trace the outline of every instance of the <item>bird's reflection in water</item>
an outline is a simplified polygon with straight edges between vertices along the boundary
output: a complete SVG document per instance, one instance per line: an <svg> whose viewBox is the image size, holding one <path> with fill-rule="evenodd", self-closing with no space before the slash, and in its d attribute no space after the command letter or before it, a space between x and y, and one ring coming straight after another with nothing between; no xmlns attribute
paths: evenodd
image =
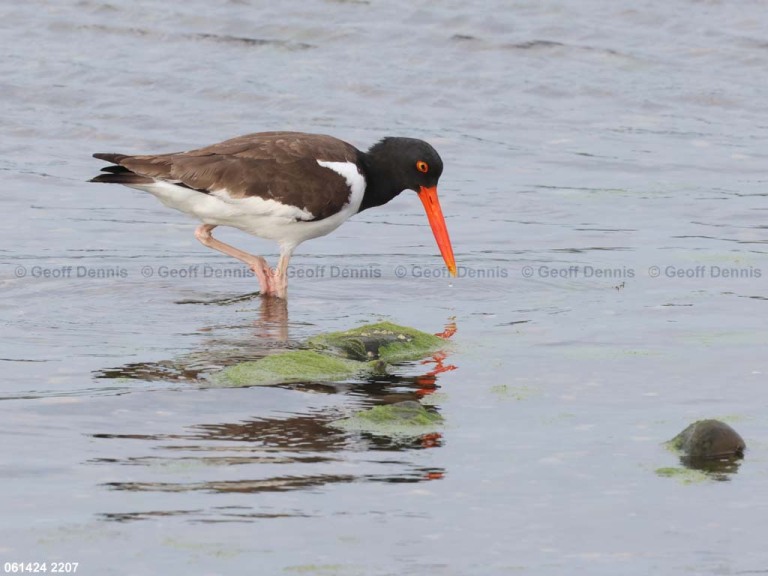
<svg viewBox="0 0 768 576"><path fill-rule="evenodd" d="M110 490L143 492L259 494L314 489L324 486L364 482L421 482L443 478L445 469L424 463L417 451L440 447L443 441L441 433L432 432L419 436L393 437L364 432L345 432L334 427L333 422L348 414L350 403L358 409L408 400L420 400L436 391L440 374L457 368L447 362L447 353L440 353L415 365L425 367L425 372L415 376L397 375L398 367L393 367L390 374L336 383L309 382L285 384L277 387L325 395L336 394L345 396L345 401L300 413L272 413L233 422L205 422L186 426L177 434L112 434L106 431L93 435L100 440L147 442L147 454L118 458L99 458L91 460L94 465L111 466L117 478L104 483ZM250 338L221 338L206 340L204 352L194 352L172 360L150 363L135 363L98 372L97 378L131 378L140 380L183 382L202 384L210 372L232 364L296 346L289 338L287 308L283 299L262 299L259 318L252 326ZM135 511L103 514L109 520L126 521L172 515L196 521L247 521L259 518L307 515L303 510L275 509L258 500L249 500L247 505L223 508L204 506L192 509ZM413 369L414 363L400 366L402 372ZM121 473L124 467L130 467L130 473ZM439 410L432 400L430 409Z"/></svg>
<svg viewBox="0 0 768 576"><path fill-rule="evenodd" d="M228 305L240 303L259 298L259 312L256 320L248 319L244 324L200 328L199 333L225 332L227 336L207 338L200 349L172 359L155 362L145 362L129 363L122 366L108 368L95 372L95 378L138 380L146 382L178 382L203 383L206 376L231 365L260 358L270 354L298 347L299 343L290 341L287 303L285 299L271 298L261 298L258 293L208 300L182 300L176 304Z"/></svg>
<svg viewBox="0 0 768 576"><path fill-rule="evenodd" d="M255 329L254 337L264 340L274 340L285 343L288 339L288 315L287 300L279 298L261 298L259 292L247 293L248 294L208 299L188 299L175 302L179 304L199 304L211 306L226 306L258 300L259 304L259 314L257 320L252 324Z"/></svg>

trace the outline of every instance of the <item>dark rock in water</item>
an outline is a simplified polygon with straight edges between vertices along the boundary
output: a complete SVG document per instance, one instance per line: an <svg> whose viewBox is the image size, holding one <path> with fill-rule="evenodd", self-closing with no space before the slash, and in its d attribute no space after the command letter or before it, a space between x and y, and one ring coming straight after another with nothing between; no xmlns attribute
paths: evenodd
<svg viewBox="0 0 768 576"><path fill-rule="evenodd" d="M668 443L669 447L680 452L683 463L692 466L713 461L743 458L746 445L743 439L730 425L717 420L709 419L695 422L689 426Z"/></svg>

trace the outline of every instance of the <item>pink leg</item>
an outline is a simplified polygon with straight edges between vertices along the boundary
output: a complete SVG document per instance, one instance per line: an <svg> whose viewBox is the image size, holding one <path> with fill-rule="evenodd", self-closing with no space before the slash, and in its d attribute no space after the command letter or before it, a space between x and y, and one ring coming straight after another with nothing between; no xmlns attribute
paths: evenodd
<svg viewBox="0 0 768 576"><path fill-rule="evenodd" d="M282 248L277 267L272 273L271 284L273 290L273 294L281 298L287 298L287 273L288 265L294 248Z"/></svg>
<svg viewBox="0 0 768 576"><path fill-rule="evenodd" d="M217 226L205 224L201 224L195 231L195 236L203 245L233 257L248 265L257 277L262 295L275 295L279 297L285 298L287 282L280 291L280 286L275 285L275 281L279 276L279 270L274 272L272 271L263 257L253 255L213 238L211 231Z"/></svg>

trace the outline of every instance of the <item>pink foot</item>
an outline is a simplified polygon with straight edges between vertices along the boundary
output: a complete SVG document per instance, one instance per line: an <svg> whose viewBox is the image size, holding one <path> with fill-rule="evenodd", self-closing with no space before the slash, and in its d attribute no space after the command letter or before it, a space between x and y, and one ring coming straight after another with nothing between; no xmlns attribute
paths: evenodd
<svg viewBox="0 0 768 576"><path fill-rule="evenodd" d="M281 274L278 269L272 270L263 258L258 257L258 260L251 265L251 269L257 277L259 281L261 294L264 296L272 296L285 299L287 295L287 284L285 275Z"/></svg>

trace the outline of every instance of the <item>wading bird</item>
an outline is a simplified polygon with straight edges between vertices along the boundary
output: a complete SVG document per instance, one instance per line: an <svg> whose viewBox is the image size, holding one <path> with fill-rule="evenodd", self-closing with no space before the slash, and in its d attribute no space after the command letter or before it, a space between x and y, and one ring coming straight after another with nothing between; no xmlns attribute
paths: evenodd
<svg viewBox="0 0 768 576"><path fill-rule="evenodd" d="M200 220L195 235L202 244L244 262L258 278L261 294L285 298L287 294L287 269L293 250L304 241L328 234L354 214L386 203L405 190L414 190L421 200L440 251L450 273L456 276L456 266L451 244L437 195L437 184L443 169L442 159L430 144L418 139L386 137L364 152L345 142L331 136L292 132L265 132L246 135L192 151L154 155L94 154L96 158L110 162L92 182L117 183L151 193L164 204ZM261 238L276 240L281 248L277 268L271 269L263 257L251 254L217 240L211 233L218 226L234 227Z"/></svg>

